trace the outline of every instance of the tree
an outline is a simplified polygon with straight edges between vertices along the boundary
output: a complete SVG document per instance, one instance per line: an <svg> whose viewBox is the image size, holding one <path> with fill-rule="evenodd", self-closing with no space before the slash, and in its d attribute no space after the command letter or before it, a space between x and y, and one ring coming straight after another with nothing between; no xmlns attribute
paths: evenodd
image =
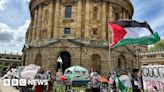
<svg viewBox="0 0 164 92"><path fill-rule="evenodd" d="M155 44L153 44L155 45L151 47L150 46L149 51L151 51L164 50L164 39L161 40Z"/></svg>

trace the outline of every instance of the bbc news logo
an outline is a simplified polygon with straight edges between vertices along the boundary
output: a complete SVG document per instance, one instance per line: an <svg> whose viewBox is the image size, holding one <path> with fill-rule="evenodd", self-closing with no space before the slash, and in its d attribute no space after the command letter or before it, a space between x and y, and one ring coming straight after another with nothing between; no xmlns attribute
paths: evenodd
<svg viewBox="0 0 164 92"><path fill-rule="evenodd" d="M44 80L38 79L33 80L19 79L4 79L4 86L21 86L34 85L48 85L48 80Z"/></svg>

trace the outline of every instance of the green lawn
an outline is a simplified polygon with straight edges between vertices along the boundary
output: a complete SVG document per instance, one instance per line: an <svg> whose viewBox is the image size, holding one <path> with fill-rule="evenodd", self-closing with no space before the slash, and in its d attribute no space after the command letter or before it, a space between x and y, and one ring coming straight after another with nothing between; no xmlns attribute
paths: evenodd
<svg viewBox="0 0 164 92"><path fill-rule="evenodd" d="M66 87L64 86L66 85L59 85L55 83L54 82L53 92L65 92ZM71 87L71 90L77 90L79 92L85 92L85 89L87 88L83 87Z"/></svg>

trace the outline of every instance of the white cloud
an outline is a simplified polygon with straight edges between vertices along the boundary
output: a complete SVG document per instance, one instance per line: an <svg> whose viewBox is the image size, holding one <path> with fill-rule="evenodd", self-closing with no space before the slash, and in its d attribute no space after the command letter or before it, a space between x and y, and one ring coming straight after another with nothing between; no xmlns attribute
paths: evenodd
<svg viewBox="0 0 164 92"><path fill-rule="evenodd" d="M5 8L6 2L7 4L7 0L0 0L0 10L4 10Z"/></svg>
<svg viewBox="0 0 164 92"><path fill-rule="evenodd" d="M156 0L158 1L150 0L142 0L142 2L139 0L132 0L132 4L133 2L135 12L134 13L133 19L140 21L147 21L149 23L153 30L159 33L161 37L164 37L164 34L162 29L164 26L164 15L163 17L164 13L163 9L164 7L164 1L162 0Z"/></svg>
<svg viewBox="0 0 164 92"><path fill-rule="evenodd" d="M21 26L17 28L15 28L15 29L3 23L0 23L0 35L2 34L4 36L9 36L7 37L0 37L0 52L4 52L4 50L7 50L9 52L13 52L17 53L15 52L21 53L21 51L23 47L25 39L25 34L28 28L30 21L31 20L26 20L26 22Z"/></svg>
<svg viewBox="0 0 164 92"><path fill-rule="evenodd" d="M32 0L27 0L25 1L30 2Z"/></svg>

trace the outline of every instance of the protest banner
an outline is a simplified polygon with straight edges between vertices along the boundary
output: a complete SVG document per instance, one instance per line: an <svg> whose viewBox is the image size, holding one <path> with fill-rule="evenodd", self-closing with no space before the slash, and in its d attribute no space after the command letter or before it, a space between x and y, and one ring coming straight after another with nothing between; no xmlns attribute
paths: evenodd
<svg viewBox="0 0 164 92"><path fill-rule="evenodd" d="M33 64L29 64L31 65L26 66L23 70L20 75L21 75L21 78L32 79L34 79L35 76L40 68L41 67Z"/></svg>
<svg viewBox="0 0 164 92"><path fill-rule="evenodd" d="M143 92L164 92L164 65L154 65L152 66L142 66L142 73L143 81L144 89L145 91Z"/></svg>

